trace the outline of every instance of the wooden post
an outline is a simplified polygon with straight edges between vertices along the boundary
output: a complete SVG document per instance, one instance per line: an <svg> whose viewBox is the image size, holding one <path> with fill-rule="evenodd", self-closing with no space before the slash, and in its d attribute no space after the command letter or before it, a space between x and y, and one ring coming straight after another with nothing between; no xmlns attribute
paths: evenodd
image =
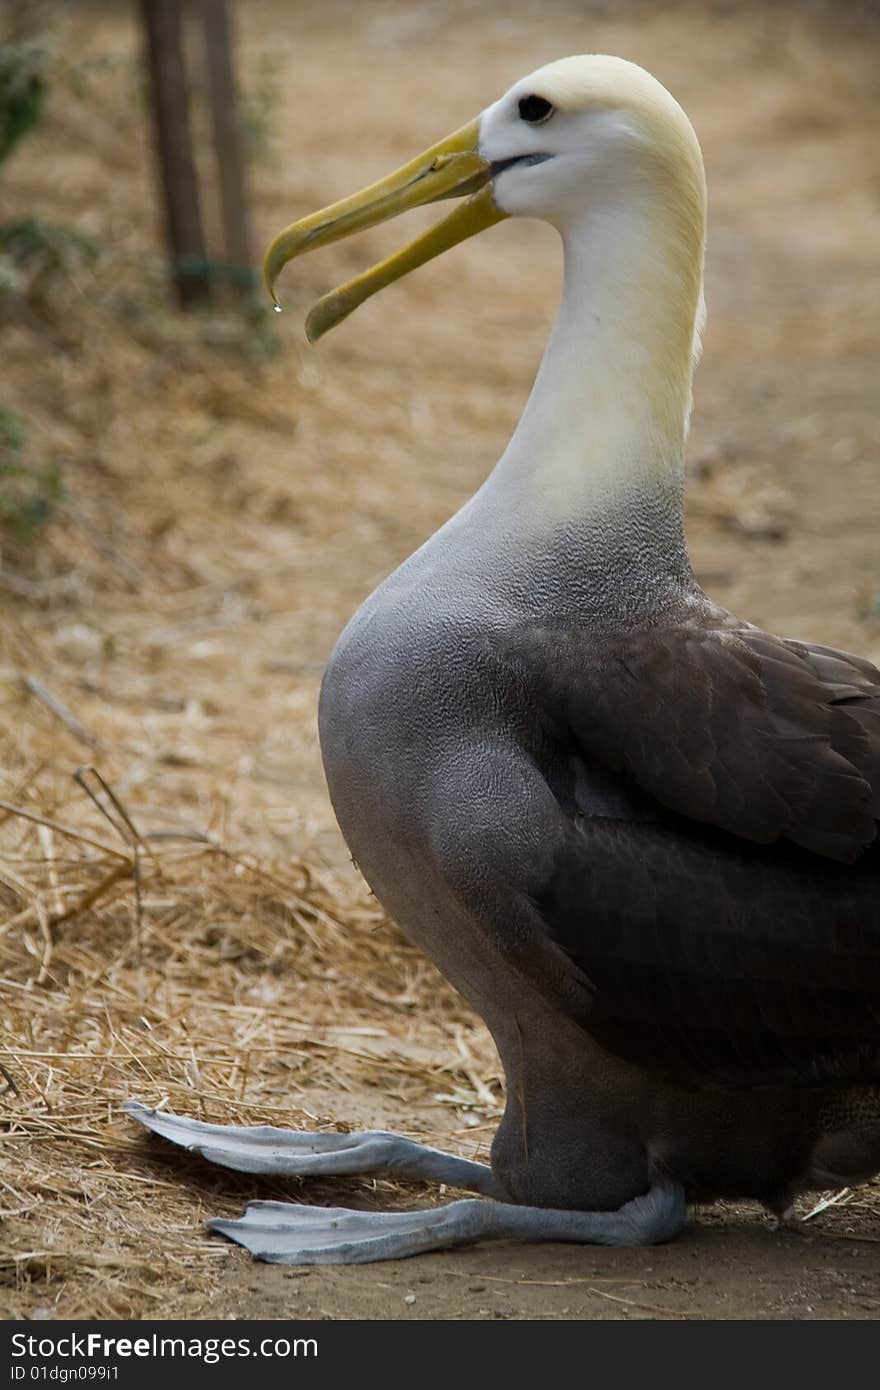
<svg viewBox="0 0 880 1390"><path fill-rule="evenodd" d="M209 96L213 126L216 162L224 236L226 261L230 271L230 283L244 297L250 297L256 281L251 255L240 122L233 68L231 27L227 0L200 0L204 37Z"/></svg>
<svg viewBox="0 0 880 1390"><path fill-rule="evenodd" d="M168 245L178 300L182 308L188 308L210 297L210 289L189 118L188 94L182 44L182 0L140 0L147 40L147 49L154 111L157 149Z"/></svg>

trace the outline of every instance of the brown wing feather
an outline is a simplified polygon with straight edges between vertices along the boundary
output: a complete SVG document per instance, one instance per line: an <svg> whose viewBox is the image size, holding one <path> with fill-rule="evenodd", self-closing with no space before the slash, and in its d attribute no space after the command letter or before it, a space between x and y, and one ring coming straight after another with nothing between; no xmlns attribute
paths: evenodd
<svg viewBox="0 0 880 1390"><path fill-rule="evenodd" d="M729 1084L876 1081L880 1063L880 846L873 849L880 812L880 672L863 660L827 648L776 638L705 603L644 627L532 628L504 651L535 712L532 754L571 820L566 834L547 837L549 861L533 865L526 900L586 991L571 1007L588 1031L611 1051L676 1080Z"/></svg>
<svg viewBox="0 0 880 1390"><path fill-rule="evenodd" d="M694 615L685 610L666 622L633 630L597 631L590 629L532 632L521 649L523 661L540 663L541 679L565 731L591 760L626 776L670 810L756 843L768 844L785 839L828 858L851 864L876 837L880 805L880 673L865 660L826 648L781 639L735 620L721 610L709 609Z"/></svg>
<svg viewBox="0 0 880 1390"><path fill-rule="evenodd" d="M593 990L583 998L581 1020L586 1030L610 1051L677 1082L724 1085L877 1083L880 1072L880 852L870 849L856 865L845 866L788 846L760 847L670 818L669 823L576 822L551 863L532 883L530 895L552 942L564 950L579 978L588 978Z"/></svg>

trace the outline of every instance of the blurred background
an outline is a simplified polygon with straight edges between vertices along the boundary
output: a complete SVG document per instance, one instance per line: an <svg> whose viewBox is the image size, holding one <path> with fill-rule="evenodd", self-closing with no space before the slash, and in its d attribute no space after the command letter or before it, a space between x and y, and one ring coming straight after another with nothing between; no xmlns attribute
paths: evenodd
<svg viewBox="0 0 880 1390"><path fill-rule="evenodd" d="M0 1296L18 1316L193 1316L216 1310L229 1250L202 1237L200 1218L272 1187L215 1175L149 1148L116 1113L125 1094L220 1121L384 1125L481 1153L503 1103L496 1058L482 1027L386 921L350 866L323 787L314 721L320 674L335 637L363 596L473 492L503 449L524 404L554 313L561 271L555 234L542 225L507 222L377 297L314 350L301 329L309 303L437 217L431 210L332 247L284 273L281 317L272 314L256 275L263 248L282 225L375 179L475 115L524 72L568 52L609 51L646 65L686 107L702 143L709 181L708 322L689 452L689 533L696 572L713 596L755 623L880 658L878 416L880 11L875 3L535 3L245 0L6 0L0 9L0 795L0 1108L16 1147L0 1193Z"/></svg>

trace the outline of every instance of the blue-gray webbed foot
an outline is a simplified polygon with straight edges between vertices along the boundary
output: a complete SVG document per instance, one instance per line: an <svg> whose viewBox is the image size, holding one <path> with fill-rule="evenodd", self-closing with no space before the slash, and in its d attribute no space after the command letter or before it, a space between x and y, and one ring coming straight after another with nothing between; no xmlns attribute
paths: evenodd
<svg viewBox="0 0 880 1390"><path fill-rule="evenodd" d="M251 1202L240 1220L213 1219L208 1226L247 1248L255 1258L273 1263L297 1265L366 1263L401 1258L485 1240L555 1241L609 1245L642 1245L661 1243L677 1236L685 1221L686 1203L683 1189L675 1183L656 1187L614 1212L573 1212L518 1206L478 1199L464 1199L433 1209L388 1213L312 1207L276 1202Z"/></svg>
<svg viewBox="0 0 880 1390"><path fill-rule="evenodd" d="M132 1100L123 1105L124 1112L153 1132L214 1163L241 1172L272 1176L321 1177L364 1175L431 1181L491 1196L499 1195L490 1167L448 1154L386 1132L336 1133L296 1132L269 1126L248 1127L216 1125L157 1111Z"/></svg>

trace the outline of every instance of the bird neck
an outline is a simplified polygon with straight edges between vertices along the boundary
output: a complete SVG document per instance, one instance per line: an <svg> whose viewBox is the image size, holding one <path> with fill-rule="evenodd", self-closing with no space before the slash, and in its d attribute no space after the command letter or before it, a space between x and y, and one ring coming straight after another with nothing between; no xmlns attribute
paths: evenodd
<svg viewBox="0 0 880 1390"><path fill-rule="evenodd" d="M704 204L701 167L689 187L664 197L649 185L622 193L620 202L594 206L560 226L565 256L564 287L560 308L535 384L517 429L486 487L487 501L504 513L507 532L514 525L521 540L588 549L596 563L689 574L682 519L683 459L702 300Z"/></svg>

